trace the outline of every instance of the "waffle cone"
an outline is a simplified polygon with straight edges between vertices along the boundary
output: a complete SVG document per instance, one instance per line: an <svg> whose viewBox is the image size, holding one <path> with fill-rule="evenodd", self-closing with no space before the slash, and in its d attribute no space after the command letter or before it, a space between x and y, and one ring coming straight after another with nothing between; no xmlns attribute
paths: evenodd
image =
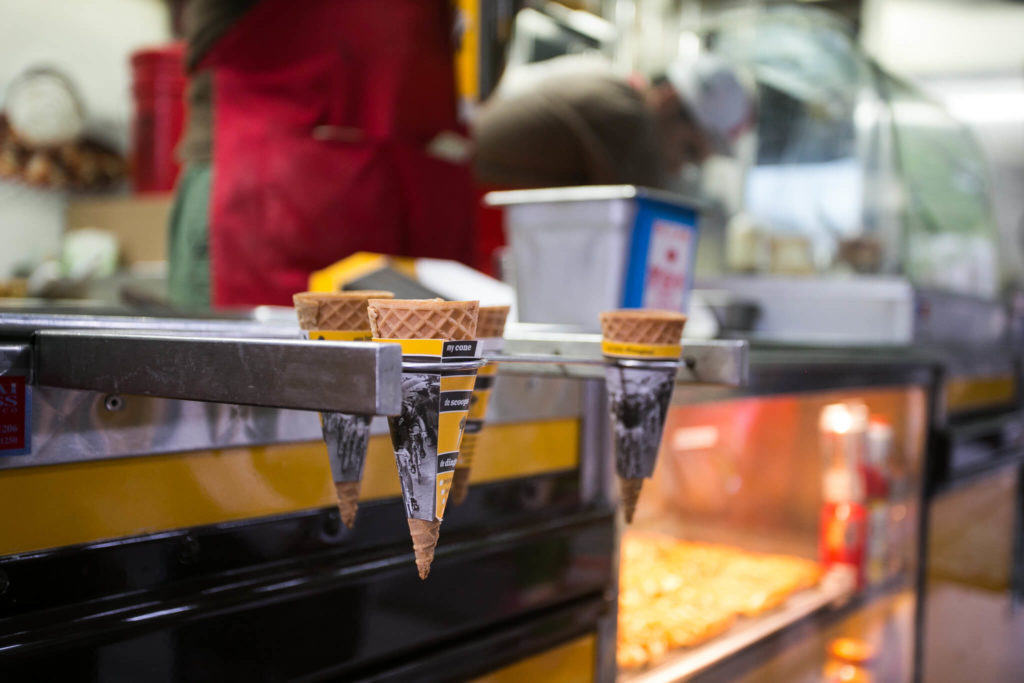
<svg viewBox="0 0 1024 683"><path fill-rule="evenodd" d="M355 481L353 482L335 482L338 503L338 507L343 523L350 529L354 528L355 519L358 508L359 495L361 482Z"/></svg>
<svg viewBox="0 0 1024 683"><path fill-rule="evenodd" d="M623 478L619 477L621 503L625 519L627 523L632 523L642 485L644 480L641 478Z"/></svg>
<svg viewBox="0 0 1024 683"><path fill-rule="evenodd" d="M369 290L354 290L343 292L305 292L293 295L293 300L298 316L300 328L304 330L364 330L368 328L367 303L369 299L389 299L393 297L392 292Z"/></svg>
<svg viewBox="0 0 1024 683"><path fill-rule="evenodd" d="M434 556L439 534L440 521L436 520L429 521L417 519L407 519L412 540L419 577L423 580L428 577Z"/></svg>
<svg viewBox="0 0 1024 683"><path fill-rule="evenodd" d="M679 344L687 317L681 313L668 311L629 309L601 313L602 335L605 341L653 344Z"/></svg>
<svg viewBox="0 0 1024 683"><path fill-rule="evenodd" d="M465 500L468 494L470 473L471 469L467 467L457 467L454 471L452 484L449 499L456 506L461 505Z"/></svg>
<svg viewBox="0 0 1024 683"><path fill-rule="evenodd" d="M477 337L482 338L503 337L506 321L510 308L509 306L486 306L480 307L477 328Z"/></svg>
<svg viewBox="0 0 1024 683"><path fill-rule="evenodd" d="M371 299L367 307L371 329L375 338L384 339L423 339L472 340L477 338L478 301L445 301L440 299L424 300Z"/></svg>

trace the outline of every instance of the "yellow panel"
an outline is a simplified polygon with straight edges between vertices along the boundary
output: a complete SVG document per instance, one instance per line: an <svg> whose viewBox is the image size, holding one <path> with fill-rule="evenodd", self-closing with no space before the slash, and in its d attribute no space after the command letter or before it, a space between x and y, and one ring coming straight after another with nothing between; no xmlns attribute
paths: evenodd
<svg viewBox="0 0 1024 683"><path fill-rule="evenodd" d="M456 56L456 66L459 94L464 98L475 102L479 97L479 38L480 34L479 19L479 0L457 0L456 4L464 29L461 39L461 44Z"/></svg>
<svg viewBox="0 0 1024 683"><path fill-rule="evenodd" d="M336 502L326 450L322 441L301 444L220 450L0 471L0 556L41 549L328 506ZM574 419L485 427L472 480L488 481L574 468L578 463L579 423ZM361 496L365 500L400 496L400 488L389 436L371 437Z"/></svg>
<svg viewBox="0 0 1024 683"><path fill-rule="evenodd" d="M0 475L0 555L246 518L278 514L333 504L336 499L323 443L304 444L121 459L67 465L5 470Z"/></svg>
<svg viewBox="0 0 1024 683"><path fill-rule="evenodd" d="M579 420L565 419L524 423L485 426L480 436L471 476L471 483L483 483L576 468L579 463ZM361 501L400 496L401 492L390 438L386 436L371 437L360 495Z"/></svg>
<svg viewBox="0 0 1024 683"><path fill-rule="evenodd" d="M520 683L524 681L534 681L546 683L577 683L595 680L596 644L596 636L591 634L516 663L487 675L474 679L474 683Z"/></svg>
<svg viewBox="0 0 1024 683"><path fill-rule="evenodd" d="M408 257L389 256L370 252L358 252L310 275L309 286L310 291L329 292L341 290L347 283L386 267L390 267L412 278L416 278L416 260Z"/></svg>
<svg viewBox="0 0 1024 683"><path fill-rule="evenodd" d="M946 382L945 397L947 411L954 412L1004 404L1013 401L1015 394L1015 381L1011 375L987 377L953 377Z"/></svg>
<svg viewBox="0 0 1024 683"><path fill-rule="evenodd" d="M314 272L310 275L309 287L310 291L328 292L339 291L346 282L353 280L385 267L387 263L386 257L382 255L368 252L358 252L341 260L322 270Z"/></svg>

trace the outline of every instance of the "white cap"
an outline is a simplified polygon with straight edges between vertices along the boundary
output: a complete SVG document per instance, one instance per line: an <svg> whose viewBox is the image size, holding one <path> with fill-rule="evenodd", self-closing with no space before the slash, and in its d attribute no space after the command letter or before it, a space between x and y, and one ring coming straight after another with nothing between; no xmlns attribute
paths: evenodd
<svg viewBox="0 0 1024 683"><path fill-rule="evenodd" d="M735 140L753 124L753 104L751 95L741 82L734 68L722 58L708 53L704 53L694 58L681 58L670 64L666 71L666 77L677 93L684 106L692 113L711 140L716 152L726 155L732 155Z"/></svg>

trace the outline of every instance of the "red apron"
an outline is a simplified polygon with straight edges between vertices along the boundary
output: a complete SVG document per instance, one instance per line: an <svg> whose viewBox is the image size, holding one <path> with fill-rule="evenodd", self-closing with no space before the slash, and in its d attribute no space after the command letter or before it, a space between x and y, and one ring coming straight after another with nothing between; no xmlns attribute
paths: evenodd
<svg viewBox="0 0 1024 683"><path fill-rule="evenodd" d="M308 274L357 251L472 261L474 200L470 168L429 155L426 147L441 131L462 131L457 124L450 0L262 0L215 45L200 67L213 69L214 91L213 176L210 223L212 299L214 306L291 305L291 294L307 289Z"/></svg>

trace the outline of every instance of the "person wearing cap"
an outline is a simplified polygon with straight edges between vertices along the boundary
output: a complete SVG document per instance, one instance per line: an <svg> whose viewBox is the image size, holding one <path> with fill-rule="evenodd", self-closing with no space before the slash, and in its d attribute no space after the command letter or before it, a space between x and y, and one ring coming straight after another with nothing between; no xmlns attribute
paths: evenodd
<svg viewBox="0 0 1024 683"><path fill-rule="evenodd" d="M519 188L608 184L630 184L678 190L680 172L689 167L698 167L714 154L731 154L733 143L753 122L751 99L732 67L718 56L704 54L694 59L674 61L663 73L647 81L638 77L621 78L608 66L602 68L594 58L565 57L525 67L546 72L540 75L509 74L510 88L501 88L482 108L471 126L476 150L475 171L478 181L490 187Z"/></svg>

